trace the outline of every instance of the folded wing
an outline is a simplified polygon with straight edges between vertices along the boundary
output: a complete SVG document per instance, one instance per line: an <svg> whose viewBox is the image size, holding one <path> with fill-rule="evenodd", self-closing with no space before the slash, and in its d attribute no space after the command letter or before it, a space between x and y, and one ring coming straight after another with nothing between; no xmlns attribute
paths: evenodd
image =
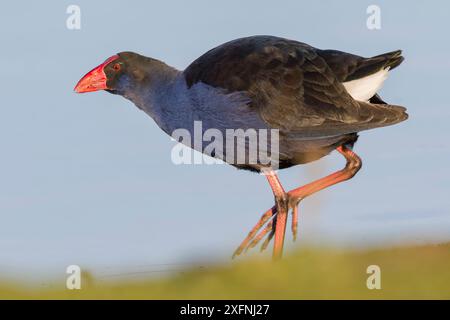
<svg viewBox="0 0 450 320"><path fill-rule="evenodd" d="M368 59L334 51L320 50L300 42L269 36L256 36L231 41L209 51L192 63L184 72L188 86L201 82L230 92L244 92L250 99L250 106L270 127L277 128L286 134L302 137L316 137L345 134L394 124L406 119L407 115L403 107L386 104L380 99L375 98L371 101L380 103L375 104L368 102L355 100L349 93L343 83L357 79L388 67L393 68L401 62L401 56L392 52L388 58L380 56Z"/></svg>

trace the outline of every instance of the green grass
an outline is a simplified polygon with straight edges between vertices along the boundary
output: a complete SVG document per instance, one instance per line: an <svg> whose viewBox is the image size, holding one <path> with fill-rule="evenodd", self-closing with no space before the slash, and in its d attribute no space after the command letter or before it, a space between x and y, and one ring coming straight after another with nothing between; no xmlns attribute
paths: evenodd
<svg viewBox="0 0 450 320"><path fill-rule="evenodd" d="M362 251L351 251L324 249L303 249L289 254L284 260L274 263L261 258L241 261L226 267L212 267L199 270L187 270L182 274L160 279L144 279L139 281L97 282L94 278L84 282L82 290L66 290L63 282L51 289L38 289L5 282L0 287L0 298L17 299L163 299L339 299L450 299L450 243L446 244ZM381 290L369 290L366 286L367 275L366 270L369 265L378 265L381 269Z"/></svg>

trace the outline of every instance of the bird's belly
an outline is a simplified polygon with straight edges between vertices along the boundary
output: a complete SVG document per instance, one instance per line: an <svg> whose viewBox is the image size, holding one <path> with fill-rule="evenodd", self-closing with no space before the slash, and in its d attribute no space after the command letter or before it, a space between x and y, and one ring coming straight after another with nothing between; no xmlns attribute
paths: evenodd
<svg viewBox="0 0 450 320"><path fill-rule="evenodd" d="M346 145L352 147L357 140L358 136L355 132L350 134L306 140L298 139L291 139L287 138L282 144L283 148L282 149L287 156L280 164L280 169L287 168L295 165L308 163L319 159L327 155L341 145Z"/></svg>
<svg viewBox="0 0 450 320"><path fill-rule="evenodd" d="M357 133L339 136L305 140L299 139L290 139L280 134L278 130L272 129L262 129L248 128L245 130L240 128L236 129L234 128L220 129L202 126L203 122L195 121L191 131L183 130L184 136L180 139L181 136L173 136L176 140L199 152L239 168L248 170L259 171L263 168L284 169L295 165L308 163L319 159L327 155L341 145L353 145L357 139Z"/></svg>

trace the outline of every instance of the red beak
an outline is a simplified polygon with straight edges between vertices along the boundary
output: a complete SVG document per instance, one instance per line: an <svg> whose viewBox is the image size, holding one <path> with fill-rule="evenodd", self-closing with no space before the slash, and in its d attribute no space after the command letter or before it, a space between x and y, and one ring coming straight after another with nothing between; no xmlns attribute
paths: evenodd
<svg viewBox="0 0 450 320"><path fill-rule="evenodd" d="M104 67L119 57L118 55L114 55L106 60L106 61L95 68L86 74L77 84L74 89L77 93L82 93L108 89L106 84L107 80L106 75L104 71Z"/></svg>

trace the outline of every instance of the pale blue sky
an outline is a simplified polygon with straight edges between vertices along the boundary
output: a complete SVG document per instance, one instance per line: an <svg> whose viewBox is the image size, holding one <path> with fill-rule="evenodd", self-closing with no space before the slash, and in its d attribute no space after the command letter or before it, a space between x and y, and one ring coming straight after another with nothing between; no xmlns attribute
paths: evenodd
<svg viewBox="0 0 450 320"><path fill-rule="evenodd" d="M320 48L331 48L368 56L403 48L406 61L392 73L381 92L385 100L408 107L410 119L400 125L361 133L356 149L363 159L363 168L354 179L308 199L300 206L300 245L308 243L351 246L449 241L450 237L449 107L448 102L450 68L448 30L450 2L436 1L428 4L408 1L206 1L154 1L150 2L88 1L3 2L0 23L1 52L0 163L0 273L31 275L46 273L53 275L64 273L66 265L78 264L100 273L112 269L190 261L207 257L225 261L263 212L273 204L273 197L264 177L227 166L174 166L169 158L173 142L144 114L123 98L105 93L77 95L71 90L83 74L116 52L133 51L156 58L181 69L210 48L234 38L257 34L270 34L299 40ZM337 154L313 164L282 171L280 177L288 189L343 167L343 161ZM82 14L82 30L72 32L66 28L66 9L69 4L79 4ZM366 28L366 8L370 3L381 6L382 30L371 31Z"/></svg>

